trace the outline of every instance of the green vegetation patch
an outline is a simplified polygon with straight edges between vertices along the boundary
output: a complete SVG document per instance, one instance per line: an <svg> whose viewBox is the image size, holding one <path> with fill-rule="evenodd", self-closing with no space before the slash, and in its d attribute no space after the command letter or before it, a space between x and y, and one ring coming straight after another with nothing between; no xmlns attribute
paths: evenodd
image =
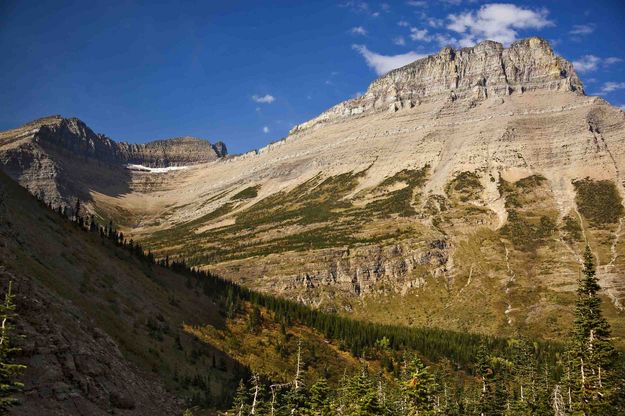
<svg viewBox="0 0 625 416"><path fill-rule="evenodd" d="M501 233L513 243L516 248L525 251L533 251L547 239L552 236L556 226L555 220L545 215L541 216L537 219L524 215L516 210L510 210L508 214L508 221L505 226L501 228Z"/></svg>
<svg viewBox="0 0 625 416"><path fill-rule="evenodd" d="M471 172L465 171L466 172L461 172L447 184L446 191L447 195L451 197L452 195L457 194L459 198L463 203L473 199L477 199L483 190L483 187L479 179L479 175L475 172Z"/></svg>
<svg viewBox="0 0 625 416"><path fill-rule="evenodd" d="M429 166L427 165L420 169L405 169L386 179L378 185L377 189L384 189L399 183L406 183L405 187L391 192L385 197L366 204L365 210L367 213L379 216L397 214L404 217L411 216L416 214L412 204L416 202L416 197L414 193L415 189L420 188L424 185L428 174Z"/></svg>
<svg viewBox="0 0 625 416"><path fill-rule="evenodd" d="M561 228L566 234L566 239L570 241L580 241L582 237L582 228L578 219L578 218L574 217L571 215L566 215L563 219L562 227Z"/></svg>
<svg viewBox="0 0 625 416"><path fill-rule="evenodd" d="M580 213L588 220L591 225L600 227L609 224L617 223L619 219L623 214L623 209L622 200L613 182L609 180L600 180L596 181L586 177L585 179L573 181L576 191L576 202Z"/></svg>
<svg viewBox="0 0 625 416"><path fill-rule="evenodd" d="M544 204L546 199L553 198L550 191L543 189L546 179L539 175L533 175L512 183L501 179L499 186L500 193L504 196L506 207L508 211L508 219L506 225L499 230L503 236L512 242L516 249L526 252L533 252L540 246L545 244L553 235L557 227L557 210L553 209L545 209Z"/></svg>
<svg viewBox="0 0 625 416"><path fill-rule="evenodd" d="M532 197L531 192L541 187L547 179L540 175L532 175L514 182L508 182L500 178L499 189L499 193L505 197L505 204L506 208L522 208Z"/></svg>
<svg viewBox="0 0 625 416"><path fill-rule="evenodd" d="M260 185L255 185L257 186L251 186L244 189L239 192L232 197L233 200L240 200L251 199L257 197L258 193L259 188L260 190Z"/></svg>
<svg viewBox="0 0 625 416"><path fill-rule="evenodd" d="M251 227L271 223L291 222L299 224L308 224L329 221L342 210L350 208L351 204L343 199L357 186L360 177L364 176L366 170L359 172L349 172L325 178L318 175L288 191L280 192L266 198L240 213L236 219L237 225Z"/></svg>

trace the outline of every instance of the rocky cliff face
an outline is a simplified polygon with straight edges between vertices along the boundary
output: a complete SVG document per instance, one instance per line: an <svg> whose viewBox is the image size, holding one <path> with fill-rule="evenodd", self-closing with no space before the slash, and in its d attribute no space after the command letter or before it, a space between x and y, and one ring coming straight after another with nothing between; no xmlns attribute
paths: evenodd
<svg viewBox="0 0 625 416"><path fill-rule="evenodd" d="M124 142L116 142L101 134L96 134L80 120L75 118L65 119L57 116L42 119L32 124L33 130L39 129L33 133L33 141L44 146L55 146L81 157L93 158L99 161L114 164L138 164L153 167L181 166L207 162L215 160L226 155L227 151L225 145L221 142L214 144L201 139L190 137L183 137L149 142L145 144L132 144Z"/></svg>
<svg viewBox="0 0 625 416"><path fill-rule="evenodd" d="M428 101L441 100L451 101L468 98L474 101L482 101L490 97L502 97L538 90L570 91L584 94L583 87L571 64L562 58L556 56L550 46L545 40L535 37L515 42L505 49L501 43L485 41L473 47L456 50L448 47L444 48L437 54L416 61L410 64L392 71L373 82L363 96L341 103L314 119L295 127L292 132L299 131L320 123L375 111L395 111L406 108L412 108Z"/></svg>
<svg viewBox="0 0 625 416"><path fill-rule="evenodd" d="M78 167L77 157L58 167L61 174L79 171L63 184L81 177L81 189L89 189L95 211L125 227L124 231L159 255L183 258L195 266L208 268L250 286L334 310L349 310L357 316L381 321L435 325L461 330L472 329L497 334L533 330L535 336L557 335L570 313L581 251L587 240L598 257L599 274L616 332L624 334L625 268L624 216L625 113L598 97L587 97L570 63L554 55L547 42L533 37L505 48L496 42L484 42L472 48L449 49L396 70L372 82L364 96L340 104L293 130L286 139L249 154L223 159L164 174L136 171L93 171L93 166ZM27 185L43 183L51 160L23 147L24 156L32 159L29 170L15 170ZM11 133L13 142L19 142L21 136ZM72 196L72 188L59 191Z"/></svg>
<svg viewBox="0 0 625 416"><path fill-rule="evenodd" d="M76 118L63 118L59 116L51 116L36 120L19 128L0 133L0 165L4 171L33 193L56 205L60 204L73 206L77 197L87 201L91 199L90 192L94 191L115 194L126 192L130 189L130 176L126 169L126 165L140 165L153 168L181 167L214 161L227 156L227 148L221 141L213 144L205 140L191 137L183 137L153 141L143 144L135 144L114 141L104 135L95 133L83 122Z"/></svg>

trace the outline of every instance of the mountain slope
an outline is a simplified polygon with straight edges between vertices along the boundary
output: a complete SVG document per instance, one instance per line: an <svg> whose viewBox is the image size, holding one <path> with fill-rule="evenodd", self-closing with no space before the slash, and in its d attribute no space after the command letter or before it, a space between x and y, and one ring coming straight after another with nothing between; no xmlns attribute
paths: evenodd
<svg viewBox="0 0 625 416"><path fill-rule="evenodd" d="M85 233L53 212L41 206L24 190L0 172L0 270L2 290L11 279L17 296L18 333L24 336L21 355L28 366L23 378L26 385L22 405L15 408L12 414L109 414L112 410L118 414L175 414L183 409L182 392L167 376L174 370L180 374L201 374L212 380L215 395L223 394L230 384L236 384L240 366L226 355L211 346L196 341L182 330L182 322L221 325L223 321L217 305L205 297L185 288L184 279L172 272L145 264L95 234ZM183 349L195 349L199 354L211 355L225 367L220 371L203 362L190 362ZM185 347L175 348L176 342Z"/></svg>
<svg viewBox="0 0 625 416"><path fill-rule="evenodd" d="M213 144L201 139L190 137L184 137L154 141L143 144L132 144L114 141L103 135L95 133L81 121L75 118L65 119L59 116L51 116L36 120L21 127L0 134L0 146L1 162L6 172L35 195L45 195L46 200L59 204L72 204L71 198L79 197L87 201L91 200L89 192L99 191L114 195L127 192L129 175L124 165L136 165L154 168L178 167L211 161L227 156L226 146L221 142ZM94 162L98 168L94 170Z"/></svg>
<svg viewBox="0 0 625 416"><path fill-rule="evenodd" d="M253 331L248 327L253 305L240 299L231 299L223 286L211 286L206 278L154 264L129 246L122 246L96 231L81 230L78 225L38 202L24 189L0 172L0 293L5 293L9 282L13 284L18 314L15 343L21 348L17 359L28 367L20 379L26 385L19 397L20 405L11 409L11 415L102 415L106 414L159 415L181 414L183 409L193 407L195 415L214 414L214 410L227 408L240 379L247 379L251 370L272 381L281 382L290 379L300 341L305 348L303 356L307 364L307 377L317 378L322 373L333 383L346 371L352 371L360 365L358 360L327 339L318 331L296 322L286 325L275 320L275 313L260 307L261 317Z"/></svg>
<svg viewBox="0 0 625 416"><path fill-rule="evenodd" d="M297 128L285 139L254 152L163 172L129 170L117 165L115 172L86 165L78 170L75 157L69 157L66 202L79 194L70 187L79 182L94 213L113 221L160 256L182 257L193 265L214 270L245 285L365 319L501 334L520 332L539 337L561 338L570 320L581 250L587 240L598 257L600 279L606 298L606 311L618 335L625 334L622 309L625 287L622 229L623 170L625 162L625 114L598 97L587 97L570 63L556 55L545 41L534 37L506 47L491 41L460 50L449 49L396 70L373 82L363 97L342 103ZM24 185L38 182L35 174ZM11 174L24 179L23 170Z"/></svg>

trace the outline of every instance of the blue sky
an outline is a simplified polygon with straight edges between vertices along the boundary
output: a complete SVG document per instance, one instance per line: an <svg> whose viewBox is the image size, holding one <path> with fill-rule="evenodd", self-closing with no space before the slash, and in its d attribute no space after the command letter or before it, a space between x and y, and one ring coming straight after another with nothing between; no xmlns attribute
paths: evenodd
<svg viewBox="0 0 625 416"><path fill-rule="evenodd" d="M574 62L589 94L601 94L614 105L625 106L625 1L531 1L498 3L470 0L451 0L366 2L360 1L208 1L204 2L60 1L4 1L0 1L0 131L52 113L79 117L95 130L118 140L137 142L182 135L191 135L225 142L232 154L254 149L285 136L293 125L305 121L333 105L365 90L370 82L383 72L438 50L444 45L463 46L488 38L506 43L535 34L550 40L557 53Z"/></svg>

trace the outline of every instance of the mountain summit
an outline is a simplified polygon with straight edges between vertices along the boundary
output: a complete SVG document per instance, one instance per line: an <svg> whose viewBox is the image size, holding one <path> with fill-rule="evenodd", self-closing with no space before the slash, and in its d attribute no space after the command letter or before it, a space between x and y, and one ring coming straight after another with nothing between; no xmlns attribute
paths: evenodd
<svg viewBox="0 0 625 416"><path fill-rule="evenodd" d="M374 321L433 326L503 335L519 332L538 337L559 338L566 330L560 322L570 322L581 253L587 241L598 259L598 275L608 306L607 314L617 335L625 333L622 316L625 297L625 244L622 239L625 156L625 114L599 97L587 96L571 64L554 54L546 41L533 37L505 47L491 40L458 51L450 48L391 72L372 82L364 96L341 103L293 130L287 138L250 153L226 158L216 148L193 141L169 142L173 149L114 143L90 132L76 121L56 121L41 134L41 121L0 134L0 162L10 175L43 199L72 207L77 196L88 210L112 221L158 256L183 259L191 266L211 270L246 285L323 308ZM64 131L104 146L81 148L46 143L66 143ZM184 164L184 169L127 169L124 164L136 161L158 167ZM100 154L117 155L114 163L103 163Z"/></svg>
<svg viewBox="0 0 625 416"><path fill-rule="evenodd" d="M583 86L576 74L571 63L560 57L556 56L546 40L537 37L533 37L512 43L508 49L500 43L492 41L484 41L473 47L460 49L444 48L437 54L426 57L390 72L373 82L362 96L339 104L314 119L295 127L293 132L330 120L375 111L396 111L417 106L426 101L468 99L475 101L482 101L490 97L503 97L538 90L565 91L584 93Z"/></svg>

